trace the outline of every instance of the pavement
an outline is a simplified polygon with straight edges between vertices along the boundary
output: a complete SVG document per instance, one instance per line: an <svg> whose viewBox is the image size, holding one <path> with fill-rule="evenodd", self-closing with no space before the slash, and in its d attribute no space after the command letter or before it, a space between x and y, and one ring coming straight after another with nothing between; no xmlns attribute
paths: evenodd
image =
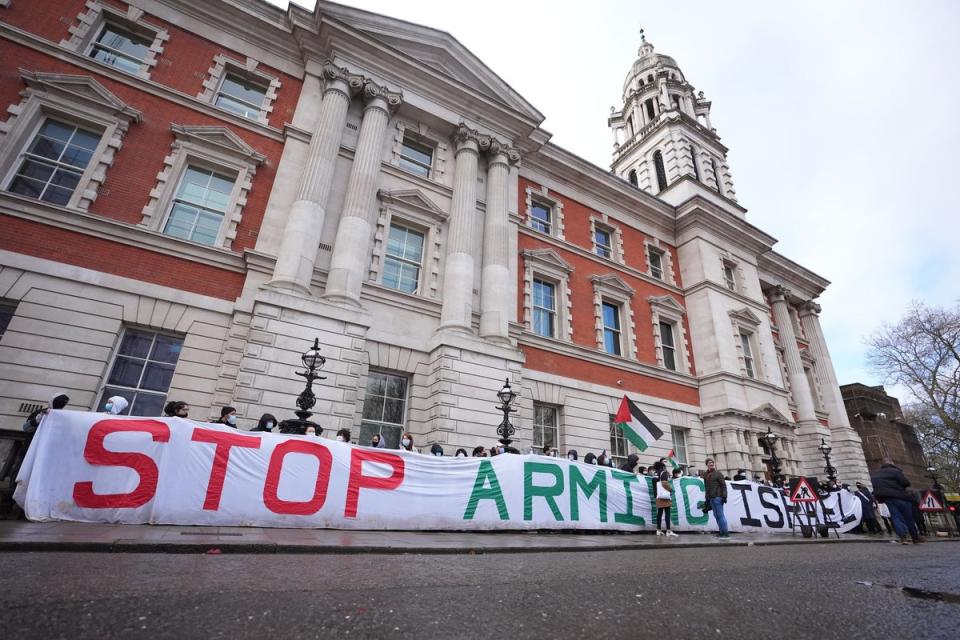
<svg viewBox="0 0 960 640"><path fill-rule="evenodd" d="M142 553L317 553L334 554L357 553L400 554L412 553L451 554L531 553L636 550L657 550L725 546L813 545L863 543L892 543L893 537L844 534L838 537L805 539L799 534L734 533L730 539L721 540L708 533L693 532L681 533L675 538L656 537L652 532L635 533L489 532L443 532L377 531L194 526L137 525L61 522L0 521L0 552L23 551L123 552ZM930 542L960 542L960 538L931 538Z"/></svg>

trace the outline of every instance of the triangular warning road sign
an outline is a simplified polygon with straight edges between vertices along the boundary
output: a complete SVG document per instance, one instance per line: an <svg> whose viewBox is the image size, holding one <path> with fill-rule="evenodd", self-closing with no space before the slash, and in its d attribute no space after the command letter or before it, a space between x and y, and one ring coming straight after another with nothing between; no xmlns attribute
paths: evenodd
<svg viewBox="0 0 960 640"><path fill-rule="evenodd" d="M920 505L920 511L943 511L943 504L935 493L931 490L927 490L923 494Z"/></svg>
<svg viewBox="0 0 960 640"><path fill-rule="evenodd" d="M819 498L810 481L805 477L799 477L792 491L790 496L790 500L795 503L817 502Z"/></svg>

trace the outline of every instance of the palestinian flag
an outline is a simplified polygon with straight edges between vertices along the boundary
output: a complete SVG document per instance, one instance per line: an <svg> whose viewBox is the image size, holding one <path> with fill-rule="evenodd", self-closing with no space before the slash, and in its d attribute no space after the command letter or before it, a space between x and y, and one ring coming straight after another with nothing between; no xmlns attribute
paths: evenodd
<svg viewBox="0 0 960 640"><path fill-rule="evenodd" d="M667 460L673 469L677 469L680 468L680 464L676 460L675 452L672 448L668 453L666 457Z"/></svg>
<svg viewBox="0 0 960 640"><path fill-rule="evenodd" d="M625 437L636 446L638 450L642 452L646 450L650 444L662 437L663 432L633 403L625 395L614 418L615 425L621 429Z"/></svg>

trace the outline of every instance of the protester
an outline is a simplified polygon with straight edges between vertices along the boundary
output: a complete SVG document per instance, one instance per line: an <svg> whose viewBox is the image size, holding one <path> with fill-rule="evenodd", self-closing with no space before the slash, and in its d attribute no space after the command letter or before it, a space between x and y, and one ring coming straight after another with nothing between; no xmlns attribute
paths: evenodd
<svg viewBox="0 0 960 640"><path fill-rule="evenodd" d="M553 447L547 446L543 447L543 451L542 455L550 457L555 457L555 451L556 451Z"/></svg>
<svg viewBox="0 0 960 640"><path fill-rule="evenodd" d="M385 448L385 442L382 437L381 433L376 433L372 435L370 446L374 448Z"/></svg>
<svg viewBox="0 0 960 640"><path fill-rule="evenodd" d="M431 455L440 457L444 456L444 451L442 446L438 443L434 443L431 447L430 452Z"/></svg>
<svg viewBox="0 0 960 640"><path fill-rule="evenodd" d="M567 453L567 459L573 461L577 461L578 459L578 451L574 449L570 449Z"/></svg>
<svg viewBox="0 0 960 640"><path fill-rule="evenodd" d="M678 479L682 477L683 476L683 472L682 468L677 468L673 470L672 475L673 479Z"/></svg>
<svg viewBox="0 0 960 640"><path fill-rule="evenodd" d="M637 474L640 476L645 476L647 473L647 467L645 466L638 466L637 470Z"/></svg>
<svg viewBox="0 0 960 640"><path fill-rule="evenodd" d="M908 492L911 498L912 506L912 514L916 525L922 537L928 534L923 512L920 510L921 496L919 492L914 490L909 490Z"/></svg>
<svg viewBox="0 0 960 640"><path fill-rule="evenodd" d="M597 465L597 458L592 452L588 452L584 457L583 462L590 465Z"/></svg>
<svg viewBox="0 0 960 640"><path fill-rule="evenodd" d="M403 432L401 440L401 449L407 451L414 451L414 442L412 434L408 432Z"/></svg>
<svg viewBox="0 0 960 640"><path fill-rule="evenodd" d="M187 418L190 407L185 401L168 401L164 408L164 417L172 417Z"/></svg>
<svg viewBox="0 0 960 640"><path fill-rule="evenodd" d="M603 450L596 458L596 462L597 466L608 466L606 450Z"/></svg>
<svg viewBox="0 0 960 640"><path fill-rule="evenodd" d="M894 534L894 530L892 526L890 509L884 502L878 502L877 507L878 514L882 519L887 534L892 535Z"/></svg>
<svg viewBox="0 0 960 640"><path fill-rule="evenodd" d="M718 536L720 538L725 539L730 537L727 523L724 513L724 505L727 499L727 489L724 476L715 466L714 460L706 459L707 471L704 478L706 499L714 514L719 529Z"/></svg>
<svg viewBox="0 0 960 640"><path fill-rule="evenodd" d="M337 442L351 443L351 434L350 430L346 428L342 428L337 432L336 437Z"/></svg>
<svg viewBox="0 0 960 640"><path fill-rule="evenodd" d="M316 428L311 425L306 427L304 435L314 437L317 435Z"/></svg>
<svg viewBox="0 0 960 640"><path fill-rule="evenodd" d="M51 409L56 410L61 409L67 405L69 401L69 397L64 394L58 394L52 398L48 406L36 410L30 413L23 426L23 431L30 433L35 433L41 421L48 413Z"/></svg>
<svg viewBox="0 0 960 640"><path fill-rule="evenodd" d="M638 464L639 460L639 456L634 453L628 455L626 462L621 465L619 469L630 473L634 473Z"/></svg>
<svg viewBox="0 0 960 640"><path fill-rule="evenodd" d="M654 465L658 475L658 480L656 487L657 527L656 536L678 537L678 535L671 530L671 517L672 497L673 489L670 480L670 474L666 471L666 466L663 462L659 461ZM665 520L665 525L661 528L661 519Z"/></svg>
<svg viewBox="0 0 960 640"><path fill-rule="evenodd" d="M854 494L859 500L862 506L862 522L868 533L883 533L877 520L875 509L875 502L873 496L865 486L860 482L856 482L856 490Z"/></svg>
<svg viewBox="0 0 960 640"><path fill-rule="evenodd" d="M747 481L746 469L739 469L733 478L734 481Z"/></svg>
<svg viewBox="0 0 960 640"><path fill-rule="evenodd" d="M906 490L910 483L903 474L902 470L895 466L891 459L885 458L882 462L881 467L871 477L875 498L888 506L892 519L894 528L901 544L908 544L907 539L908 533L914 543L925 542L921 537L913 516L913 500Z"/></svg>
<svg viewBox="0 0 960 640"><path fill-rule="evenodd" d="M467 451L463 448L458 448L455 453L454 457L459 458L464 458L468 457Z"/></svg>
<svg viewBox="0 0 960 640"><path fill-rule="evenodd" d="M222 424L236 429L237 417L235 408L228 406L221 407L220 418L212 421L215 424Z"/></svg>
<svg viewBox="0 0 960 640"><path fill-rule="evenodd" d="M264 413L260 418L257 425L250 431L261 432L272 432L273 428L277 424L276 419L271 413Z"/></svg>
<svg viewBox="0 0 960 640"><path fill-rule="evenodd" d="M123 397L118 395L108 398L104 406L105 412L114 415L119 415L125 411L129 405L128 401Z"/></svg>
<svg viewBox="0 0 960 640"><path fill-rule="evenodd" d="M473 449L472 457L478 457L483 458L488 456L486 449L482 446L478 446Z"/></svg>

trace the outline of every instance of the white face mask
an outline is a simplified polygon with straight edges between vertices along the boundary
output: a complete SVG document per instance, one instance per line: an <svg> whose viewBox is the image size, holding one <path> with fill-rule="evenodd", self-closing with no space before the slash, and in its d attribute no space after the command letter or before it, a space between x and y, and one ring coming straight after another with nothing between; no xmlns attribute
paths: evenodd
<svg viewBox="0 0 960 640"><path fill-rule="evenodd" d="M401 440L401 444L405 447L410 446L412 440L405 438Z"/></svg>
<svg viewBox="0 0 960 640"><path fill-rule="evenodd" d="M111 402L109 402L105 404L105 407L104 407L107 412L112 412L113 408L113 403Z"/></svg>
<svg viewBox="0 0 960 640"><path fill-rule="evenodd" d="M568 455L568 460L575 460L575 459L573 455Z"/></svg>
<svg viewBox="0 0 960 640"><path fill-rule="evenodd" d="M316 434L317 433L313 430L310 430L306 431L305 435L310 436L315 436Z"/></svg>
<svg viewBox="0 0 960 640"><path fill-rule="evenodd" d="M265 422L265 427L269 430L271 430L275 427L274 422L270 421Z"/></svg>
<svg viewBox="0 0 960 640"><path fill-rule="evenodd" d="M237 420L236 416L234 415L230 415L226 417L226 422L231 425L235 425Z"/></svg>
<svg viewBox="0 0 960 640"><path fill-rule="evenodd" d="M466 454L462 453L458 453L457 452L456 457L460 458L464 458L467 457Z"/></svg>
<svg viewBox="0 0 960 640"><path fill-rule="evenodd" d="M342 442L344 441L343 436L339 436L339 434L336 438L336 439L338 442Z"/></svg>

